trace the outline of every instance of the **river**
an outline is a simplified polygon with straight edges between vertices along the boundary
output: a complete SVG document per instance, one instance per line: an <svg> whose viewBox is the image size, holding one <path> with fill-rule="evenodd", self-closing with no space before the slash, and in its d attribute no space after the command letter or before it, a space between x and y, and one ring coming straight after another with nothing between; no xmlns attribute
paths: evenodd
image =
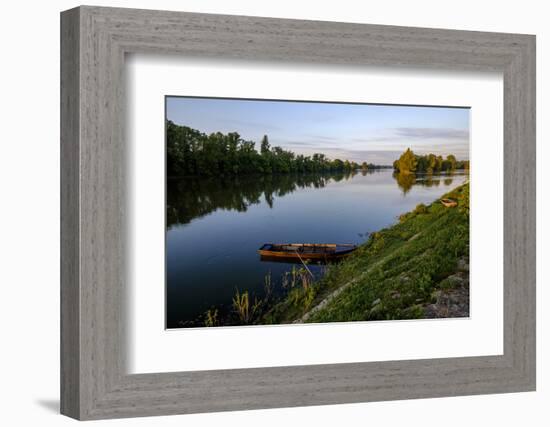
<svg viewBox="0 0 550 427"><path fill-rule="evenodd" d="M167 328L199 326L197 319L212 307L229 310L237 288L241 292L248 290L250 297L263 298L265 278L270 276L275 292L280 291L281 277L292 268L292 264L262 261L256 250L264 243L363 243L370 233L395 223L399 215L412 209L419 203L430 203L445 193L465 182L468 176L460 171L452 175L431 176L395 176L389 168L366 173L250 176L234 178L169 178L167 182L166 289ZM324 266L310 266L315 275L322 275Z"/></svg>

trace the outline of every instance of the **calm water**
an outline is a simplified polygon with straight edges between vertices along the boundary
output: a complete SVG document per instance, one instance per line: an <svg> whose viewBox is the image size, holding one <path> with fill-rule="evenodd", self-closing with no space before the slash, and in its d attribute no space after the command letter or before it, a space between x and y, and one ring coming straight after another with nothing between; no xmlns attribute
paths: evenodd
<svg viewBox="0 0 550 427"><path fill-rule="evenodd" d="M265 242L362 243L367 239L369 233L394 223L398 215L412 209L419 203L429 203L465 181L467 176L459 172L452 176L416 177L394 177L391 170L381 170L366 174L360 173L344 175L257 176L234 179L199 179L193 178L169 179L167 187L167 328L193 326L193 321L210 308L230 305L236 288L262 298L265 276L270 274L277 290L281 276L292 268L291 264L260 261L257 250ZM316 274L322 274L323 266L312 267Z"/></svg>

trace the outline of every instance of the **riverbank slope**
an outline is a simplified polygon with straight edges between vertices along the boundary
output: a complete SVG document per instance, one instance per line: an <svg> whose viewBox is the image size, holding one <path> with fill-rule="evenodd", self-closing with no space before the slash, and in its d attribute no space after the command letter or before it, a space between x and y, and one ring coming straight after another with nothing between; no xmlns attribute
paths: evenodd
<svg viewBox="0 0 550 427"><path fill-rule="evenodd" d="M291 290L288 296L267 312L261 323L337 322L352 321L408 319L438 317L468 317L469 312L469 184L467 183L442 196L458 201L458 207L445 208L438 199L428 206L420 204L414 210L399 217L399 223L371 234L367 242L359 247L352 255L340 264L329 266L325 275L319 281L303 285Z"/></svg>

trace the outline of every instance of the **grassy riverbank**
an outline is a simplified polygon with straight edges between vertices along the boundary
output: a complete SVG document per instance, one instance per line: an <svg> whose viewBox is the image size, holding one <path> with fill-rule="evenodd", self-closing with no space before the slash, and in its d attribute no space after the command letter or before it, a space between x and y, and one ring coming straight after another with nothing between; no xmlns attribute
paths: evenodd
<svg viewBox="0 0 550 427"><path fill-rule="evenodd" d="M372 234L366 242L341 264L329 266L323 278L316 282L296 285L283 300L279 302L266 313L259 323L330 322L469 316L469 279L468 265L469 243L469 183L456 188L442 197L458 200L458 207L446 208L437 200L427 206L420 204L412 211L400 216L398 223Z"/></svg>

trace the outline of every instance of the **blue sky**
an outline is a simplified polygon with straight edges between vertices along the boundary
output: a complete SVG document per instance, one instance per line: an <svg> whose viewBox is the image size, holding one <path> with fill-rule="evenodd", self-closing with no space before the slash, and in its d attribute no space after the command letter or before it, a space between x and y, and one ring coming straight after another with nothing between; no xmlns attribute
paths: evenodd
<svg viewBox="0 0 550 427"><path fill-rule="evenodd" d="M453 154L460 160L469 159L469 109L464 108L396 106L389 105L351 104L200 98L166 97L166 118L178 124L188 126L206 133L218 132L238 132L243 139L255 141L258 149L262 136L267 135L272 146L280 146L299 154L310 155L316 152L325 153L328 157L380 164L391 164L408 146L417 154L434 153L444 155Z"/></svg>

